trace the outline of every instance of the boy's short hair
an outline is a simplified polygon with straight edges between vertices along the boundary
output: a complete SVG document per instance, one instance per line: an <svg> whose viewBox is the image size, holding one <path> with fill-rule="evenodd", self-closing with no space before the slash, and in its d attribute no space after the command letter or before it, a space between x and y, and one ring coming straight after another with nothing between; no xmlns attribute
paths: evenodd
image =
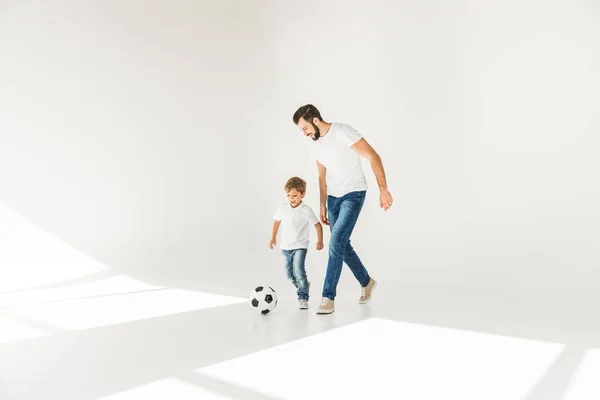
<svg viewBox="0 0 600 400"><path fill-rule="evenodd" d="M285 185L285 191L287 192L293 189L294 189L303 194L306 192L306 181L296 176L289 179L288 180Z"/></svg>

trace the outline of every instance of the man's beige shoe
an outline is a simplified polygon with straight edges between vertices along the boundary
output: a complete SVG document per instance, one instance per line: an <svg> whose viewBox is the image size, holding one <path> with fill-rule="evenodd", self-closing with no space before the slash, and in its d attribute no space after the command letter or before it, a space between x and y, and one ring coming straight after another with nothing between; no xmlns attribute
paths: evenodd
<svg viewBox="0 0 600 400"><path fill-rule="evenodd" d="M361 290L362 290L362 294L359 300L359 304L364 304L368 303L371 299L371 295L377 284L375 280L371 278L369 283L368 283L366 287L362 287Z"/></svg>
<svg viewBox="0 0 600 400"><path fill-rule="evenodd" d="M334 301L328 298L324 297L322 300L321 304L318 308L317 310L317 314L329 314L334 312Z"/></svg>

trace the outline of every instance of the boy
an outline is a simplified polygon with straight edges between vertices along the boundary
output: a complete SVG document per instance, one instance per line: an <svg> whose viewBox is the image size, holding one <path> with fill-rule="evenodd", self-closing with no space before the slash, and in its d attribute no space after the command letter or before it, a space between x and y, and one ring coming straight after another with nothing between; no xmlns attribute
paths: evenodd
<svg viewBox="0 0 600 400"><path fill-rule="evenodd" d="M305 267L305 262L309 240L309 230L311 225L317 229L317 237L316 250L323 250L323 230L320 222L310 207L302 202L306 192L306 182L298 177L292 177L286 183L284 187L287 194L288 201L280 204L273 217L274 221L272 231L272 235L269 246L272 250L276 242L276 238L280 225L282 225L282 231L280 247L285 258L285 265L287 277L297 289L298 300L300 309L308 309L309 290L310 284L307 278Z"/></svg>

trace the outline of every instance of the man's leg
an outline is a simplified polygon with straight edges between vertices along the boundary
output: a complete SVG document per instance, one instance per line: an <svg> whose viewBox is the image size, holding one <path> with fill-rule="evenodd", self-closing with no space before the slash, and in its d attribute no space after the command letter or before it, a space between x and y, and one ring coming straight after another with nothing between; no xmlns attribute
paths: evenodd
<svg viewBox="0 0 600 400"><path fill-rule="evenodd" d="M351 240L348 240L344 257L344 261L348 266L361 286L362 287L366 287L369 283L371 279L367 270L364 266L362 262L354 249L351 244Z"/></svg>
<svg viewBox="0 0 600 400"><path fill-rule="evenodd" d="M370 277L368 272L352 246L351 245L351 241L349 238L344 256L344 260L362 287L366 286L370 282ZM332 199L332 200L328 206L329 215L328 216L330 224L330 228L332 231L339 213L339 209ZM359 212L363 209L361 205L361 209Z"/></svg>
<svg viewBox="0 0 600 400"><path fill-rule="evenodd" d="M332 243L330 239L329 248L329 258L327 271L323 287L323 298L321 304L317 310L317 314L329 314L334 312L333 300L327 297L328 295L326 289L332 286L332 274L329 265L332 261L331 248ZM329 195L327 198L327 208L330 231L333 232L335 226L338 218L340 201L341 203L341 198L336 197ZM337 266L337 260L335 262Z"/></svg>
<svg viewBox="0 0 600 400"><path fill-rule="evenodd" d="M350 192L340 199L334 198L328 199L328 205L332 215L329 216L331 230L331 234L329 246L329 256L328 263L323 291L323 296L334 301L336 294L337 283L338 284L349 243L350 237L361 211L366 195L366 191ZM350 252L349 257L350 261L358 274L362 279L364 278L360 275L367 271L361 269L356 262L355 252Z"/></svg>
<svg viewBox="0 0 600 400"><path fill-rule="evenodd" d="M361 286L361 295L358 303L365 304L370 301L372 292L376 286L376 281L371 278L368 272L351 244L351 240L349 238L348 241L344 257L344 261L349 267L355 277Z"/></svg>
<svg viewBox="0 0 600 400"><path fill-rule="evenodd" d="M297 294L299 300L309 300L309 287L310 283L308 281L305 266L305 262L307 253L307 249L299 249L294 251L293 262L293 273L298 286L297 287Z"/></svg>
<svg viewBox="0 0 600 400"><path fill-rule="evenodd" d="M361 286L361 295L359 299L359 304L365 304L370 301L372 292L376 285L376 281L372 279L356 253L352 247L349 240L347 247L344 260L351 270Z"/></svg>

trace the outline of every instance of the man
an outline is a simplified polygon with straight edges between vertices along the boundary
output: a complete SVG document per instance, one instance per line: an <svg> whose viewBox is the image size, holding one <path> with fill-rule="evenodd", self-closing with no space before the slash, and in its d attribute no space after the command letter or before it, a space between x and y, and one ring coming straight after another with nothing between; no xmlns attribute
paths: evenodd
<svg viewBox="0 0 600 400"><path fill-rule="evenodd" d="M316 162L319 175L320 201L320 217L322 224L330 226L331 235L330 239L328 264L322 294L322 302L317 311L318 314L329 314L334 312L334 301L343 263L345 262L361 285L362 293L358 303L365 304L370 300L377 281L372 279L351 245L350 238L363 206L366 197L367 185L361 162L361 156L369 160L380 190L380 207L387 211L392 206L392 196L388 190L381 158L363 137L352 127L346 124L324 122L319 111L314 105L309 104L299 108L293 115L293 120L306 137L311 138L310 151Z"/></svg>

